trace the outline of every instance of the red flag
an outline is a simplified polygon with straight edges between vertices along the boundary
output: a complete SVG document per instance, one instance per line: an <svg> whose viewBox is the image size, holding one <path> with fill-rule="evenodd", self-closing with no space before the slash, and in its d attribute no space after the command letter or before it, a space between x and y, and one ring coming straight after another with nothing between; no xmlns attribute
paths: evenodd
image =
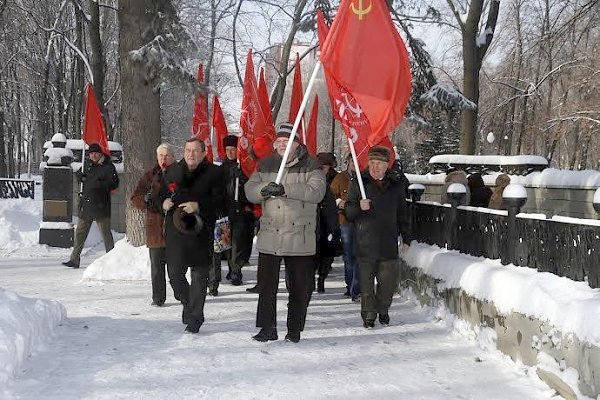
<svg viewBox="0 0 600 400"><path fill-rule="evenodd" d="M339 120L347 137L352 140L355 150L360 169L362 170L368 167L368 151L371 146L369 146L368 139L371 133L371 128L363 110L358 105L352 95L343 88L324 70L331 105L334 117ZM318 9L317 18L317 25L319 44L323 43L328 34L329 28L326 24L322 14ZM381 145L391 148L391 143L386 135L383 139ZM391 158L390 165L394 162Z"/></svg>
<svg viewBox="0 0 600 400"><path fill-rule="evenodd" d="M358 1L354 0L342 0L339 9L326 40L322 43L320 59L326 72L354 98L366 116L371 128L371 132L368 139L370 146L375 145L392 132L395 127L402 121L411 90L411 76L407 50L392 21L385 0Z"/></svg>
<svg viewBox="0 0 600 400"><path fill-rule="evenodd" d="M96 100L92 86L89 82L86 88L86 100L84 114L84 121L82 134L82 138L86 144L90 145L90 144L95 143L99 144L102 150L105 155L111 155L108 146L107 135L105 126L100 109Z"/></svg>
<svg viewBox="0 0 600 400"><path fill-rule="evenodd" d="M221 160L225 160L226 156L225 151L223 144L223 139L228 135L228 131L226 123L217 95L214 95L213 101L212 124L215 134L217 151L218 155Z"/></svg>
<svg viewBox="0 0 600 400"><path fill-rule="evenodd" d="M317 131L318 109L318 95L315 95L314 99L311 113L306 132L306 144L309 154L316 155L317 151Z"/></svg>
<svg viewBox="0 0 600 400"><path fill-rule="evenodd" d="M254 171L256 167L256 162L250 157L249 148L254 142L254 137L274 135L274 129L270 129L262 109L258 91L257 84L252 57L252 50L248 51L244 81L243 95L240 119L240 126L242 133L238 142L238 157L242 170L246 176L250 176Z"/></svg>
<svg viewBox="0 0 600 400"><path fill-rule="evenodd" d="M207 98L205 94L201 92L197 92L195 96L192 125L192 135L205 143L207 153L206 157L209 162L213 162L213 157L212 144L210 138L210 131L208 121L208 107ZM198 74L197 79L198 83L204 83L203 65L199 63L198 70Z"/></svg>
<svg viewBox="0 0 600 400"><path fill-rule="evenodd" d="M267 135L271 138L275 138L275 130L271 107L270 104L268 92L264 75L264 68L261 68L258 86L258 92L259 100L263 114L265 115L268 132Z"/></svg>
<svg viewBox="0 0 600 400"><path fill-rule="evenodd" d="M300 62L298 53L296 53L296 59L295 63L293 83L290 102L290 106L288 120L289 122L294 123L301 105L303 98L303 89L302 84ZM298 128L297 134L302 138L303 126L303 121L302 121Z"/></svg>

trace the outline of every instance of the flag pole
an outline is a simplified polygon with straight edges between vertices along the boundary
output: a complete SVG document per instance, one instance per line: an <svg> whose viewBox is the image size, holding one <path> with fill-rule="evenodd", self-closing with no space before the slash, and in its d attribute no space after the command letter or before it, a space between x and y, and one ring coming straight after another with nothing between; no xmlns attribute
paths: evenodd
<svg viewBox="0 0 600 400"><path fill-rule="evenodd" d="M354 165L358 183L362 199L367 199L363 181L356 154L354 145L351 139L352 138L348 138L349 147L350 149Z"/></svg>
<svg viewBox="0 0 600 400"><path fill-rule="evenodd" d="M317 61L310 79L305 93L293 126L282 160L281 164L278 171L275 183L279 184L282 178L285 166L288 160L294 138L297 132L299 126L302 119L302 116L308 102L309 96L311 92L318 73L321 67L321 62Z"/></svg>

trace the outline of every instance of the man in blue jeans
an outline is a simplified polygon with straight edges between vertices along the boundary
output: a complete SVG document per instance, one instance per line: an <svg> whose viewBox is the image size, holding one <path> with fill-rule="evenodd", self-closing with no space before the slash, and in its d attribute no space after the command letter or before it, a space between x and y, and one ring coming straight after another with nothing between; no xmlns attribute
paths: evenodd
<svg viewBox="0 0 600 400"><path fill-rule="evenodd" d="M355 179L354 165L350 154L346 157L347 169L336 175L331 184L330 188L334 196L338 210L338 216L343 244L346 290L345 296L350 297L356 302L360 301L360 290L358 265L354 250L355 242L355 229L353 224L347 220L345 213L345 205L348 195L348 189L352 180Z"/></svg>

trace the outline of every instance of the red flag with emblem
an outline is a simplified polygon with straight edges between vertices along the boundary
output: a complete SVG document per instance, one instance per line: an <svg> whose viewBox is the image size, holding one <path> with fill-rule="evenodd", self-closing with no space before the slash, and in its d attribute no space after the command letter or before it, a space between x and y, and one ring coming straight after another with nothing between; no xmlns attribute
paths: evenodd
<svg viewBox="0 0 600 400"><path fill-rule="evenodd" d="M100 109L96 100L92 85L88 82L86 89L86 98L82 136L84 142L89 145L93 143L99 144L102 150L105 155L110 155L108 146L107 135L105 126Z"/></svg>
<svg viewBox="0 0 600 400"><path fill-rule="evenodd" d="M375 145L391 133L402 122L411 91L411 78L408 52L390 17L389 10L384 0L342 0L337 14L325 41L321 42L321 52L320 59L326 72L355 99L357 107L361 108L371 128L368 141L371 146ZM354 60L367 60L367 62L354 62Z"/></svg>
<svg viewBox="0 0 600 400"><path fill-rule="evenodd" d="M264 68L261 68L260 73L258 87L258 94L262 112L266 119L266 123L268 132L265 134L274 140L275 135L275 130L271 107L270 104L268 92L264 75Z"/></svg>
<svg viewBox="0 0 600 400"><path fill-rule="evenodd" d="M334 117L340 122L347 137L352 140L355 150L360 169L362 170L368 167L368 151L370 147L368 141L371 131L368 119L363 111L351 94L338 84L336 80L329 75L327 71L324 71L331 105ZM328 35L329 28L326 24L320 10L318 10L317 17L317 25L319 44L324 43L325 39ZM381 145L393 149L391 142L387 135L376 145ZM393 161L392 156L389 164L391 168Z"/></svg>
<svg viewBox="0 0 600 400"><path fill-rule="evenodd" d="M217 152L218 155L221 160L225 160L226 156L225 151L223 144L223 139L228 135L228 131L225 119L217 95L214 95L213 102L212 125L214 129L216 142Z"/></svg>
<svg viewBox="0 0 600 400"><path fill-rule="evenodd" d="M256 167L256 163L249 154L249 148L253 143L255 137L262 136L267 136L274 133L268 126L266 118L262 110L258 92L256 77L254 73L254 66L252 58L252 50L249 50L246 65L240 121L241 135L238 141L238 158L242 170L246 176L250 176L254 171Z"/></svg>
<svg viewBox="0 0 600 400"><path fill-rule="evenodd" d="M213 158L212 144L210 138L210 132L208 120L208 104L207 97L203 92L198 91L195 96L194 105L192 125L192 136L197 138L205 143L207 153L206 157L209 162L212 162ZM204 83L203 65L199 63L197 79L198 83Z"/></svg>
<svg viewBox="0 0 600 400"><path fill-rule="evenodd" d="M318 95L315 95L312 108L311 113L306 132L306 146L310 155L316 155L317 151L317 132L318 110Z"/></svg>
<svg viewBox="0 0 600 400"><path fill-rule="evenodd" d="M298 52L296 54L296 58L294 70L294 75L291 95L289 112L288 119L289 122L294 123L298 114L303 98L303 88L302 83L300 61ZM297 135L304 140L305 139L302 134L304 125L304 120L302 116L302 120L298 128Z"/></svg>

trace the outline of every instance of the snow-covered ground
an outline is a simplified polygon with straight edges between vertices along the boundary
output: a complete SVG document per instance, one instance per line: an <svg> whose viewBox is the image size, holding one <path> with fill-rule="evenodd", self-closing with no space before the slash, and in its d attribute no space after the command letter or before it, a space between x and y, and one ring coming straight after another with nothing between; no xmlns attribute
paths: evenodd
<svg viewBox="0 0 600 400"><path fill-rule="evenodd" d="M442 309L421 308L412 297L396 298L390 312L391 326L366 330L362 327L358 305L343 297L343 267L338 261L326 284L326 294L314 296L309 308L306 329L299 344L292 344L281 340L264 344L253 341L257 296L224 282L220 288L220 297L207 298L205 323L197 335L184 334L180 308L168 287L167 307L150 308L150 285L143 271L146 257L143 251L136 253L123 241L117 244L114 252L103 257L103 246L97 234L93 234L82 258L82 267L90 267L90 271L69 269L59 264L68 257L69 249L55 249L38 245L36 236L41 214L40 202L25 200L1 200L0 205L0 224L11 233L0 240L0 282L3 292L56 301L65 306L67 317L57 303L17 298L16 307L0 309L0 349L11 346L12 338L6 335L6 321L14 321L12 333L26 332L29 325L44 326L48 329L33 328L29 357L22 362L9 356L0 360L15 369L10 379L0 383L0 398L7 399L294 399L344 399L348 398L417 399L552 399L555 393L540 381L533 369L515 364L496 350L490 330L475 331ZM278 307L280 337L285 335L286 292L282 281ZM256 283L256 259L254 255L244 277L247 285ZM39 311L36 315L27 310L32 306Z"/></svg>

